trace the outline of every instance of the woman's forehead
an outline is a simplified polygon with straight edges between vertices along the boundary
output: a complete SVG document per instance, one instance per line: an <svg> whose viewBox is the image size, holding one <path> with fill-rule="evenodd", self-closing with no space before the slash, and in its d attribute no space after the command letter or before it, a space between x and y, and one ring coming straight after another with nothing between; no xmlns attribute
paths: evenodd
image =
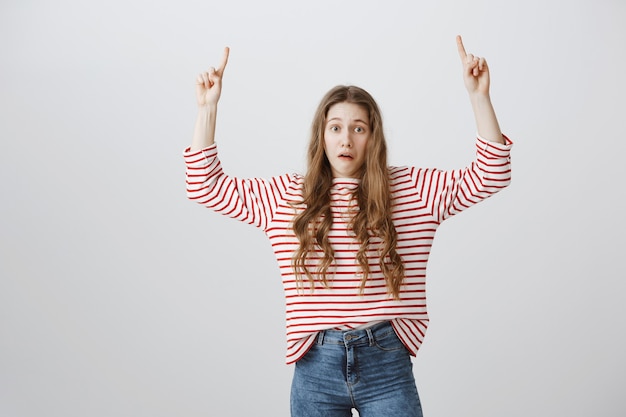
<svg viewBox="0 0 626 417"><path fill-rule="evenodd" d="M360 105L349 102L341 102L333 105L329 108L326 119L329 121L333 120L348 121L359 121L365 123L369 123L369 115L367 109Z"/></svg>

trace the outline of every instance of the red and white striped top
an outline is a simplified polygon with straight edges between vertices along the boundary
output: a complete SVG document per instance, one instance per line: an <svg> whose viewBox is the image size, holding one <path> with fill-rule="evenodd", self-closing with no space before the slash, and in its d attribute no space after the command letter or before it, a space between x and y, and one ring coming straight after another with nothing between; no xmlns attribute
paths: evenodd
<svg viewBox="0 0 626 417"><path fill-rule="evenodd" d="M377 242L373 240L370 249L370 275L363 294L359 293L361 276L355 257L360 246L348 227L351 210L355 209L351 194L359 185L359 179L334 178L331 193L333 224L329 237L335 253L335 260L329 275L330 289L318 284L311 292L306 281L304 288L297 286L291 261L299 243L291 227L294 215L305 208L302 203L302 175L288 174L267 179L241 179L228 176L222 171L216 145L194 152L185 149L184 156L187 168L187 192L190 199L217 212L251 224L263 230L269 238L279 266L285 292L286 314L287 364L294 363L302 357L314 341L318 332L325 329L352 329L373 322L389 320L411 354L415 355L423 340L428 324L425 287L427 262L437 227L447 218L492 195L508 185L511 177L510 160L511 141L507 137L505 145L477 138L476 160L464 169L446 171L408 167L390 167L393 208L392 219L398 235L397 251L405 263L405 277L398 301L388 296L384 277L376 260ZM309 254L310 270L314 273L317 254Z"/></svg>

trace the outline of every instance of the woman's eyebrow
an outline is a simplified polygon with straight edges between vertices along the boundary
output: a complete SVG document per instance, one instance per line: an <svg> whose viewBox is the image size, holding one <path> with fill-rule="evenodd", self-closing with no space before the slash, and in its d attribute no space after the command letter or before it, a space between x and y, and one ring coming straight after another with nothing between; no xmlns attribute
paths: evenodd
<svg viewBox="0 0 626 417"><path fill-rule="evenodd" d="M350 120L350 122L357 123L362 123L366 125L369 123L361 119L352 119L354 120ZM329 119L328 118L327 123L333 121L338 121L343 122L343 119L338 117L334 117L334 118Z"/></svg>

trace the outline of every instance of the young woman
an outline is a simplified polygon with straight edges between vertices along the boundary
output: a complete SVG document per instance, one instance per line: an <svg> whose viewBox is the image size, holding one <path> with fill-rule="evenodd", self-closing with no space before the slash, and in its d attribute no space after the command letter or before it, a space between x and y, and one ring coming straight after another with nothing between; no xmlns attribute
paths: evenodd
<svg viewBox="0 0 626 417"><path fill-rule="evenodd" d="M199 75L197 81L198 115L191 147L184 152L187 169L187 188L189 198L218 212L261 228L270 240L278 262L285 292L287 353L287 364L295 363L291 397L291 416L349 417L353 408L363 417L410 417L423 415L409 357L415 355L423 340L428 324L425 293L426 265L437 227L445 219L492 195L509 184L511 143L501 132L489 97L489 72L486 60L466 53L461 38L456 37L463 68L463 76L477 124L476 158L467 168L450 171L404 167L389 167L381 114L375 100L364 90L354 86L336 86L324 96L314 116L308 152L308 166L306 175L288 174L267 179L240 179L228 176L222 171L214 138L217 108L229 52L226 47L220 66Z"/></svg>

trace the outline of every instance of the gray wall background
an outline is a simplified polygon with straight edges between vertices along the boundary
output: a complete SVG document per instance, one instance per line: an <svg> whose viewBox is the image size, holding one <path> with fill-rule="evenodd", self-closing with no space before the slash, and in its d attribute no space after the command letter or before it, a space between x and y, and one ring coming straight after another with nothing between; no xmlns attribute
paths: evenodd
<svg viewBox="0 0 626 417"><path fill-rule="evenodd" d="M197 73L218 62L225 44L231 49L217 126L222 160L230 175L261 177L302 170L311 116L321 96L336 83L353 83L370 90L382 108L393 163L450 169L465 166L473 157L474 120L462 81L454 36L462 33L468 50L488 59L492 73L492 97L503 129L513 140L513 184L500 194L441 225L429 265L428 291L431 327L413 366L426 416L623 416L626 411L623 389L626 384L626 307L624 303L624 200L626 5L623 1L374 1L247 2L111 0L107 2L3 0L0 9L0 409L1 417L287 415L292 368L284 364L284 324L282 290L272 252L263 232L213 213L186 200L182 151L190 143L195 115L194 81Z"/></svg>

